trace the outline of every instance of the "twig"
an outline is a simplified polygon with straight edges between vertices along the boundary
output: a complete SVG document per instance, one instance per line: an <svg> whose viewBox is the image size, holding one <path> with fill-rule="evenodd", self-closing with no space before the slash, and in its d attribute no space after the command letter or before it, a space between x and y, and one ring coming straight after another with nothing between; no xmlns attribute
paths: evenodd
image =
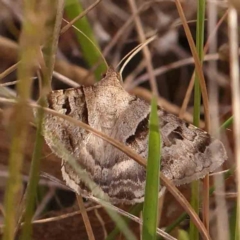
<svg viewBox="0 0 240 240"><path fill-rule="evenodd" d="M54 196L56 192L56 188L52 186L51 186L47 193L45 195L43 199L42 199L40 204L38 205L33 217L33 220L37 219L42 212L46 207L47 205L53 197Z"/></svg>
<svg viewBox="0 0 240 240"><path fill-rule="evenodd" d="M17 62L17 63L13 65L0 74L0 80L1 80L5 77L11 73L16 70L19 64L19 62Z"/></svg>
<svg viewBox="0 0 240 240"><path fill-rule="evenodd" d="M210 116L209 112L209 108L207 92L205 80L202 70L201 64L198 56L194 42L188 25L185 17L184 12L181 5L180 0L175 0L175 3L177 7L178 11L179 14L183 24L183 27L184 29L188 40L192 55L195 61L196 73L197 73L199 77L199 81L201 89L202 96L205 114L205 118L206 128L208 132L210 120L209 116Z"/></svg>
<svg viewBox="0 0 240 240"><path fill-rule="evenodd" d="M83 202L82 196L76 194L76 198L77 198L78 205L80 209L82 216L85 226L89 240L95 240L95 239L91 225L90 221L89 220L88 215Z"/></svg>
<svg viewBox="0 0 240 240"><path fill-rule="evenodd" d="M92 196L91 199L92 200L95 202L96 202L106 208L109 209L113 210L126 217L140 224L141 225L143 224L142 219L139 218L135 216L130 213L123 210L107 202L101 200L97 198ZM161 236L168 240L176 240L175 238L169 235L169 234L158 228L157 229L157 233Z"/></svg>
<svg viewBox="0 0 240 240"><path fill-rule="evenodd" d="M151 89L152 90L154 95L156 96L160 95L158 93L157 85L155 77L153 73L153 67L151 61L151 55L148 46L144 46L142 50L146 61L146 66L149 73ZM134 20L136 25L136 27L141 44L142 42L143 44L146 40L142 25L141 20L138 14L135 13L137 12L137 8L135 0L128 0L131 10L133 14L136 14Z"/></svg>
<svg viewBox="0 0 240 240"><path fill-rule="evenodd" d="M101 0L97 0L96 2L91 5L86 9L79 15L72 20L68 23L67 24L67 25L63 27L60 33L61 34L65 33L75 22L83 17L90 11L98 4L102 1Z"/></svg>
<svg viewBox="0 0 240 240"><path fill-rule="evenodd" d="M167 72L187 65L194 64L194 60L193 57L189 57L189 58L182 59L169 64L164 66L162 66L156 69L154 69L154 75L157 76L161 75ZM131 83L131 86L132 88L145 82L148 80L148 74L146 73L147 74L143 74L135 79L133 83ZM219 54L209 54L204 57L204 61L211 61L218 60L219 58Z"/></svg>
<svg viewBox="0 0 240 240"><path fill-rule="evenodd" d="M211 58L211 60L215 60L219 59L219 54L212 53L212 54L205 55L206 54L209 48L210 43L215 35L216 35L217 31L223 22L226 17L227 17L228 11L226 11L222 17L218 22L218 23L214 29L209 36L206 43L204 47L204 59L203 58L204 62L208 56L216 56L216 58ZM194 75L193 73L187 90L187 91L184 99L182 105L179 115L179 116L181 119L183 115L187 108L190 98L193 89L194 83Z"/></svg>
<svg viewBox="0 0 240 240"><path fill-rule="evenodd" d="M231 81L232 97L233 111L234 119L233 124L235 144L236 148L235 149L235 155L237 174L236 172L238 197L237 200L237 210L236 229L235 233L239 236L235 236L235 240L239 238L240 226L240 174L240 126L240 110L239 106L240 100L240 95L239 88L240 90L239 77L239 71L238 48L238 18L237 11L234 7L230 5L229 12L228 20L229 28L229 39L230 45L229 43L230 57L230 71Z"/></svg>
<svg viewBox="0 0 240 240"><path fill-rule="evenodd" d="M122 143L91 127L89 125L82 122L69 116L68 116L47 108L42 108L45 112L64 119L65 120L92 133L98 137L99 137L112 145L123 152L138 163L143 166L146 167L146 160L137 154L130 148L126 146ZM189 203L180 191L175 187L173 183L169 180L162 174L161 175L161 180L170 192L189 215L192 220L196 225L198 228L200 233L204 238L208 240L210 238L204 226L198 216L194 211ZM0 102L2 102L6 104L16 104L15 100L6 99L0 97ZM34 103L29 103L30 106L34 108L40 108L40 106Z"/></svg>
<svg viewBox="0 0 240 240"><path fill-rule="evenodd" d="M178 115L179 114L180 108L177 106L171 103L165 99L161 97L158 97L158 105L164 109L176 115ZM152 97L152 93L148 90L144 88L141 87L137 87L130 91L131 94L137 95L137 96L150 102ZM193 118L192 116L189 112L185 112L183 118L185 120L188 122L192 123L193 122ZM204 122L202 121L200 121L200 127L203 128L204 126Z"/></svg>

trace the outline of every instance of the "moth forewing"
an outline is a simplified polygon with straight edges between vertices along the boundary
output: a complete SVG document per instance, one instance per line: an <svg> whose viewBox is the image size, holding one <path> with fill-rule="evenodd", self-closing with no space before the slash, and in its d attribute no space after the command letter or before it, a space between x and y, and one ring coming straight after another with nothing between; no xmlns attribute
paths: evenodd
<svg viewBox="0 0 240 240"><path fill-rule="evenodd" d="M87 124L91 127L102 132L112 138L119 141L129 147L142 157L146 159L148 154L148 134L149 132L148 123L150 111L150 106L147 102L129 94L123 87L118 73L114 69L109 68L103 79L99 82L89 87L82 86L77 88L53 91L48 96L48 107L60 113L70 116ZM112 203L132 204L144 201L144 195L146 175L146 170L123 152L117 149L109 143L103 140L91 133L59 117L47 113L45 116L43 134L46 141L54 153L63 159L63 163L67 165L68 159L63 157L56 151L57 147L49 136L54 135L60 142L71 154L75 160L89 175L91 179L108 197ZM177 185L184 184L203 177L208 173L213 171L220 166L227 158L226 150L220 140L212 139L208 133L187 123L158 107L158 115L160 122L160 130L162 142L161 159L161 170L163 174ZM76 191L81 194L81 187L85 191L90 191L81 182L81 177L74 168L70 168L64 167L63 175L67 185Z"/></svg>

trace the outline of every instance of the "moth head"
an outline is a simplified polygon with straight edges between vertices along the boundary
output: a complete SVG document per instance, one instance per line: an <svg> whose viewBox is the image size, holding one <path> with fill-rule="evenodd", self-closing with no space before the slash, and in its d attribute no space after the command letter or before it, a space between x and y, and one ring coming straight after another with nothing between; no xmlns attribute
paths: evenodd
<svg viewBox="0 0 240 240"><path fill-rule="evenodd" d="M107 73L104 73L102 77L103 77L101 81L100 80L99 85L106 86L122 86L122 78L118 72L112 67L109 67L106 72Z"/></svg>
<svg viewBox="0 0 240 240"><path fill-rule="evenodd" d="M123 88L121 83L121 79L119 74L112 68L109 68L106 73L104 78L100 82L96 83L93 87L84 88L85 95L88 108L88 111L94 113L94 125L96 121L100 125L104 127L109 128L110 125L114 124L115 120L128 108L131 101L132 101L136 98L132 96Z"/></svg>

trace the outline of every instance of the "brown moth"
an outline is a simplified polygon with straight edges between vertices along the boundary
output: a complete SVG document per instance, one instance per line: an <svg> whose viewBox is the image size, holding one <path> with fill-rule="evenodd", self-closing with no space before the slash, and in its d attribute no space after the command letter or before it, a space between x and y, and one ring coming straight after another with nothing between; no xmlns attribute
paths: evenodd
<svg viewBox="0 0 240 240"><path fill-rule="evenodd" d="M148 123L150 111L150 106L147 102L129 94L123 87L119 76L117 72L110 67L102 80L92 86L86 87L83 86L72 89L52 91L48 96L48 107L60 113L65 114L88 124L92 127L123 143L132 149L138 154L147 159L148 151ZM53 136L58 139L63 146L67 149L76 160L79 165L88 173L90 177L103 191L108 196L110 201L114 204L120 203L131 204L144 201L144 195L146 172L144 168L125 154L108 143L83 129L72 124L65 120L50 114L46 114L43 126L43 134L47 143L54 152L61 157L56 150L56 146L52 140ZM213 171L221 165L227 158L226 151L221 141L214 139L206 132L187 123L175 116L168 113L159 107L158 111L158 115L160 119L160 130L162 138L162 146L161 171L167 178L171 180L177 185L184 184L203 177L208 173ZM62 159L62 174L66 184L79 194L86 195L87 189L81 181L78 175L68 162L68 159Z"/></svg>

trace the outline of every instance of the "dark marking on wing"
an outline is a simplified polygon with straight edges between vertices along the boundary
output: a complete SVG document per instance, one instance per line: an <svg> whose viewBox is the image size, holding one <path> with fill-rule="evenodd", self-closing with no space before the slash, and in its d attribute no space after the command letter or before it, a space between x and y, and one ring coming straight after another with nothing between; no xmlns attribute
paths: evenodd
<svg viewBox="0 0 240 240"><path fill-rule="evenodd" d="M137 128L135 134L129 137L126 141L126 143L130 145L134 143L133 142L137 139L143 139L141 138L145 137L149 130L148 126L148 122L149 116L148 116L139 123Z"/></svg>
<svg viewBox="0 0 240 240"><path fill-rule="evenodd" d="M177 127L174 131L171 132L168 136L169 141L173 144L176 144L176 139L183 140L184 138L182 135L182 131L181 127Z"/></svg>
<svg viewBox="0 0 240 240"><path fill-rule="evenodd" d="M198 141L197 146L198 151L200 151L201 153L205 153L204 152L206 148L206 147L210 145L211 141L210 137L206 137L205 139L200 139L202 140Z"/></svg>
<svg viewBox="0 0 240 240"><path fill-rule="evenodd" d="M69 100L68 96L67 98L66 96L64 104L62 106L65 110L66 108L66 113L64 114L69 115L71 112L71 108Z"/></svg>

